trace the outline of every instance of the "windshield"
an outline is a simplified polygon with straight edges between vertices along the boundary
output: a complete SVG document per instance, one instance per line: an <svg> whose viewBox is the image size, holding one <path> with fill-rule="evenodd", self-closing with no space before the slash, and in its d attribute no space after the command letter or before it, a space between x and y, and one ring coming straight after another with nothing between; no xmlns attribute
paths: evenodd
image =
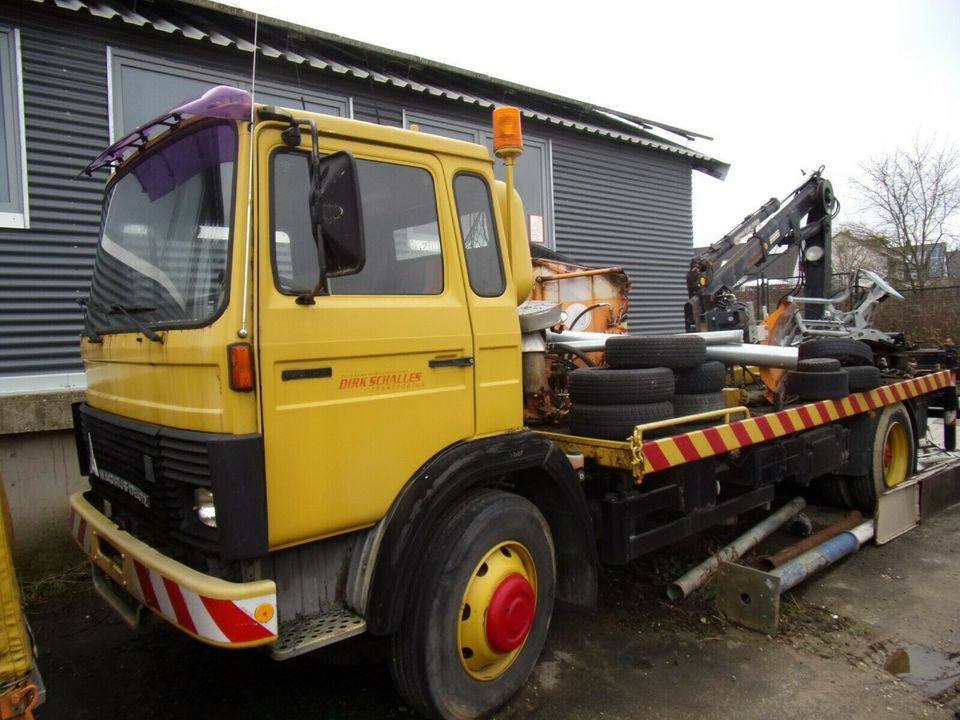
<svg viewBox="0 0 960 720"><path fill-rule="evenodd" d="M237 139L233 125L213 123L170 139L130 165L111 187L105 200L101 236L96 257L89 301L85 304L90 327L98 332L114 332L154 327L187 327L207 324L220 313L226 298L232 205Z"/></svg>

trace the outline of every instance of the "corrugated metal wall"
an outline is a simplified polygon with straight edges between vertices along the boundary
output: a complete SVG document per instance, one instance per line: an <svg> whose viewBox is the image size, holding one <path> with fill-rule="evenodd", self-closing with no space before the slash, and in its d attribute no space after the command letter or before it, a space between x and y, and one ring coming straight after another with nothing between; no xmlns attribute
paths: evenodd
<svg viewBox="0 0 960 720"><path fill-rule="evenodd" d="M76 299L86 296L98 228L103 174L91 179L73 179L77 172L108 143L106 46L111 45L221 71L247 72L251 55L116 22L108 23L80 13L29 4L0 7L0 22L21 29L31 226L27 231L0 230L0 377L76 371L80 366L77 343L82 321ZM683 158L529 121L528 132L552 140L556 249L586 264L623 266L632 278L630 325L632 332L676 331L682 329L683 281L692 244L691 165ZM297 67L279 59L257 62L260 75L293 88L309 87L352 97L355 118L399 127L404 109L465 120L482 125L489 123L488 111Z"/></svg>
<svg viewBox="0 0 960 720"><path fill-rule="evenodd" d="M98 228L102 180L74 179L75 174L107 144L106 80L102 45L52 29L20 27L30 212L30 230L0 230L0 375L17 375L69 371L79 369L78 342L80 316L76 298L86 296Z"/></svg>
<svg viewBox="0 0 960 720"><path fill-rule="evenodd" d="M620 265L631 278L630 304L628 322L631 333L681 332L683 328L683 304L686 299L685 280L692 248L692 195L690 166L645 150L629 148L607 141L573 142L567 137L552 141L556 242L558 251L588 265Z"/></svg>

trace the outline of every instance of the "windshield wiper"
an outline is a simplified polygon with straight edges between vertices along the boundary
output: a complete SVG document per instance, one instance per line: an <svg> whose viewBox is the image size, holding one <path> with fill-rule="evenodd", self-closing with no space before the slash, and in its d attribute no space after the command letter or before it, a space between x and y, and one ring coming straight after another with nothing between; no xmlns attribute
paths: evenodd
<svg viewBox="0 0 960 720"><path fill-rule="evenodd" d="M99 344L103 344L103 339L90 320L88 310L88 306L92 304L99 307L97 303L91 301L87 298L78 298L76 303L81 306L84 326L84 333L88 338L89 342Z"/></svg>
<svg viewBox="0 0 960 720"><path fill-rule="evenodd" d="M136 317L134 313L147 312L155 310L158 308L145 306L141 307L128 307L118 304L112 304L109 310L111 314L121 314L125 317L150 341L161 343L163 342L163 338L144 323Z"/></svg>

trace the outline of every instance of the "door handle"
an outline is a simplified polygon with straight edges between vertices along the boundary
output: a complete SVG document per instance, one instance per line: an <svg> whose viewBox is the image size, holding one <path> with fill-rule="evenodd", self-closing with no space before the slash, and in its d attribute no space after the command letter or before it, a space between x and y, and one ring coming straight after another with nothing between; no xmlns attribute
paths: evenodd
<svg viewBox="0 0 960 720"><path fill-rule="evenodd" d="M462 357L438 359L431 359L428 364L430 368L456 367L470 367L474 365L474 359L471 355L470 356Z"/></svg>

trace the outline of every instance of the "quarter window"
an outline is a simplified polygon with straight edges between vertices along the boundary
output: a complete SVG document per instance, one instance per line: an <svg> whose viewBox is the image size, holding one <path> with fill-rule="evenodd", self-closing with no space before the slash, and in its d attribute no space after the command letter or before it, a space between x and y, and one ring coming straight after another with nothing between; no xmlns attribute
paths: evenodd
<svg viewBox="0 0 960 720"><path fill-rule="evenodd" d="M454 190L461 234L471 288L476 294L485 297L498 297L505 291L505 281L491 206L491 200L488 185L481 177L469 174L461 174L454 179Z"/></svg>

